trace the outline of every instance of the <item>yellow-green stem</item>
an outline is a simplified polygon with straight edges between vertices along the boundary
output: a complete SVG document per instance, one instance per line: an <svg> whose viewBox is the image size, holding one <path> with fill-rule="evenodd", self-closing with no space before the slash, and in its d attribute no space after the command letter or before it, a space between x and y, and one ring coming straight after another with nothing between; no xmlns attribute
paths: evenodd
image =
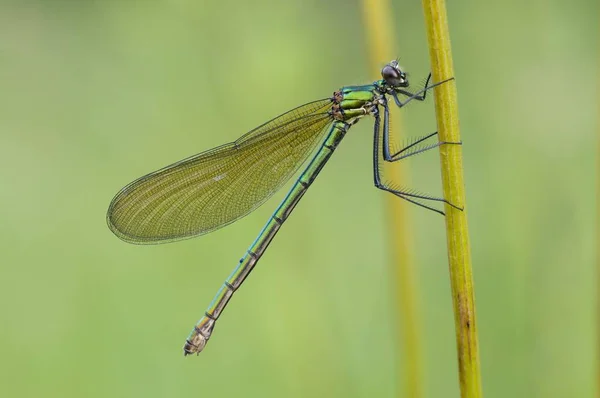
<svg viewBox="0 0 600 398"><path fill-rule="evenodd" d="M460 390L463 398L481 397L482 393L476 320L472 269L467 219L462 160L462 145L443 145L440 150L443 190L445 199L456 205L464 207L464 212L445 205L448 254L456 334ZM422 0L428 39L433 81L440 81L454 76L445 2L444 0ZM454 81L435 88L435 103L439 140L447 142L460 142L456 89L456 85Z"/></svg>
<svg viewBox="0 0 600 398"><path fill-rule="evenodd" d="M597 355L596 360L596 376L597 380L596 385L597 390L596 397L600 398L600 120L597 119L597 152L596 185L596 202L597 200L596 231L597 236L596 255L597 268L596 291L596 327L597 343L596 351ZM597 97L598 111L597 115L600 115L600 70L598 70L597 83Z"/></svg>
<svg viewBox="0 0 600 398"><path fill-rule="evenodd" d="M397 320L397 328L400 333L398 348L400 353L396 356L405 363L403 378L403 392L400 396L418 398L422 396L422 354L420 338L422 334L419 314L413 255L413 243L408 230L410 223L405 204L399 202L397 198L391 195L386 195L386 217L389 221L390 270L393 276L393 289L396 295L398 313ZM392 52L395 33L392 28L391 19L392 14L390 0L362 0L363 16L370 68L373 72L373 79L380 79L379 71L381 67L396 55ZM395 181L407 182L407 169L394 162L393 167L385 164L383 172ZM400 130L400 124L399 117L397 116L391 120L391 130L397 135Z"/></svg>

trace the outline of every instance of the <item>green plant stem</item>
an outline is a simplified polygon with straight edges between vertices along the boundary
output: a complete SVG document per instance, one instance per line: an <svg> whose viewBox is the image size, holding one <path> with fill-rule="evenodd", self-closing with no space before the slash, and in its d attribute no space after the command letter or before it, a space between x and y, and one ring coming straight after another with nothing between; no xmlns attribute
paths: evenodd
<svg viewBox="0 0 600 398"><path fill-rule="evenodd" d="M482 395L472 270L465 198L461 145L442 145L440 150L442 178L444 197L453 204L464 207L464 212L445 205L448 254L456 333L460 390L463 398L481 397ZM446 11L445 0L422 0L428 39L433 81L440 81L454 76ZM436 88L435 99L436 116L440 141L451 142L460 142L459 124L456 95L456 86L454 81Z"/></svg>
<svg viewBox="0 0 600 398"><path fill-rule="evenodd" d="M596 357L596 396L600 398L600 122L597 118L597 137L596 182L596 213L596 238L597 242L596 249L596 270L597 274L596 285L596 334L597 338ZM600 70L598 70L597 83L597 97L598 111L597 115L600 115Z"/></svg>
<svg viewBox="0 0 600 398"><path fill-rule="evenodd" d="M397 361L405 363L404 370L401 396L415 398L422 397L422 352L420 339L422 326L419 316L419 306L415 273L412 236L408 233L411 225L406 206L391 195L386 195L386 216L389 228L390 270L392 277L396 306L398 313L396 317L399 334ZM362 0L362 10L370 67L374 72L373 79L380 79L380 67L396 55L392 52L395 33L392 28L391 19L392 12L390 0ZM383 172L393 180L407 182L408 178L408 170L405 164L385 164ZM395 135L400 132L400 117L396 116L391 121L391 128Z"/></svg>

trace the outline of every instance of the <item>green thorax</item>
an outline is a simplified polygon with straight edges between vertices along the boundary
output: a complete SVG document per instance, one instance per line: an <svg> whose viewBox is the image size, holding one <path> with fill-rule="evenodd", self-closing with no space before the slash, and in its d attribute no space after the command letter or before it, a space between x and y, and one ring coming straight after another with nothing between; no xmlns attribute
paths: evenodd
<svg viewBox="0 0 600 398"><path fill-rule="evenodd" d="M380 87L382 81L378 81L371 84L356 86L347 86L334 93L333 102L334 100L333 115L335 119L347 121L359 117L366 115L368 110L365 108L374 103L374 101L379 94L378 88Z"/></svg>

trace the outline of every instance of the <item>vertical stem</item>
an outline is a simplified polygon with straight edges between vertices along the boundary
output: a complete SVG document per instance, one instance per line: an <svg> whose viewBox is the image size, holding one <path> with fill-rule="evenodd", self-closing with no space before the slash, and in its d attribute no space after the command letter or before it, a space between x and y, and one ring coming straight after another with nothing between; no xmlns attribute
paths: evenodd
<svg viewBox="0 0 600 398"><path fill-rule="evenodd" d="M462 159L462 145L445 145L440 148L441 166L444 197L453 204L464 207L466 211L460 211L445 205L448 254L458 355L459 380L462 398L481 397L482 395L472 270L465 198ZM440 81L454 76L446 11L445 0L422 0L426 24L433 80ZM440 141L453 142L460 142L459 123L457 105L456 85L453 82L439 86L436 90L435 101L436 115Z"/></svg>
<svg viewBox="0 0 600 398"><path fill-rule="evenodd" d="M597 138L596 181L596 199L597 203L596 212L596 238L597 242L596 249L596 270L597 274L596 285L596 325L597 345L596 350L597 355L596 360L596 376L597 380L596 387L597 389L596 396L600 398L600 121L597 116ZM597 79L597 97L598 111L597 115L600 115L600 71L599 69Z"/></svg>
<svg viewBox="0 0 600 398"><path fill-rule="evenodd" d="M392 195L386 195L386 217L389 221L389 230L390 266L393 277L393 289L395 293L398 311L397 322L397 328L400 332L397 358L403 358L406 363L403 378L404 392L399 396L418 398L422 396L422 377L421 322L418 316L419 305L417 295L415 279L415 270L412 251L413 243L409 232L410 220L404 204ZM362 0L362 12L365 31L370 69L374 71L374 79L380 79L379 71L381 67L396 55L392 51L395 34L391 27L391 7L390 0ZM407 181L407 168L396 163L392 165L384 165L384 172L395 181ZM392 118L390 127L395 135L400 131L400 120L398 116Z"/></svg>

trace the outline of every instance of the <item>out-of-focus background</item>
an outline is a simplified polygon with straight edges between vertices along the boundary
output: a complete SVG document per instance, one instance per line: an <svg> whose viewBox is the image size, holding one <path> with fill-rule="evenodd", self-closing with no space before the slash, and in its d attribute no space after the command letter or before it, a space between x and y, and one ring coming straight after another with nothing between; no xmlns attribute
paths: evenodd
<svg viewBox="0 0 600 398"><path fill-rule="evenodd" d="M207 236L174 244L141 247L120 242L107 228L104 214L113 195L131 180L174 161L234 139L272 117L305 102L325 97L341 86L368 83L379 71L369 69L368 48L359 1L71 1L3 1L0 15L0 397L170 397L196 395L206 397L393 397L402 389L400 376L410 364L397 355L396 306L389 276L385 194L373 187L371 163L371 121L361 121L350 133L222 317L206 350L198 357L184 358L180 349L187 334L285 193L281 192L247 218ZM591 397L595 391L595 211L598 50L598 1L449 2L449 18L456 71L474 271L484 393L486 397ZM458 397L454 330L442 216L401 202L411 216L422 327L424 393L428 397ZM397 56L416 82L429 71L425 30L419 2L393 1L394 49L380 65ZM412 188L440 195L439 157L432 152L410 160ZM436 130L432 100L399 110L392 106L392 115L404 114L404 136L419 136Z"/></svg>

